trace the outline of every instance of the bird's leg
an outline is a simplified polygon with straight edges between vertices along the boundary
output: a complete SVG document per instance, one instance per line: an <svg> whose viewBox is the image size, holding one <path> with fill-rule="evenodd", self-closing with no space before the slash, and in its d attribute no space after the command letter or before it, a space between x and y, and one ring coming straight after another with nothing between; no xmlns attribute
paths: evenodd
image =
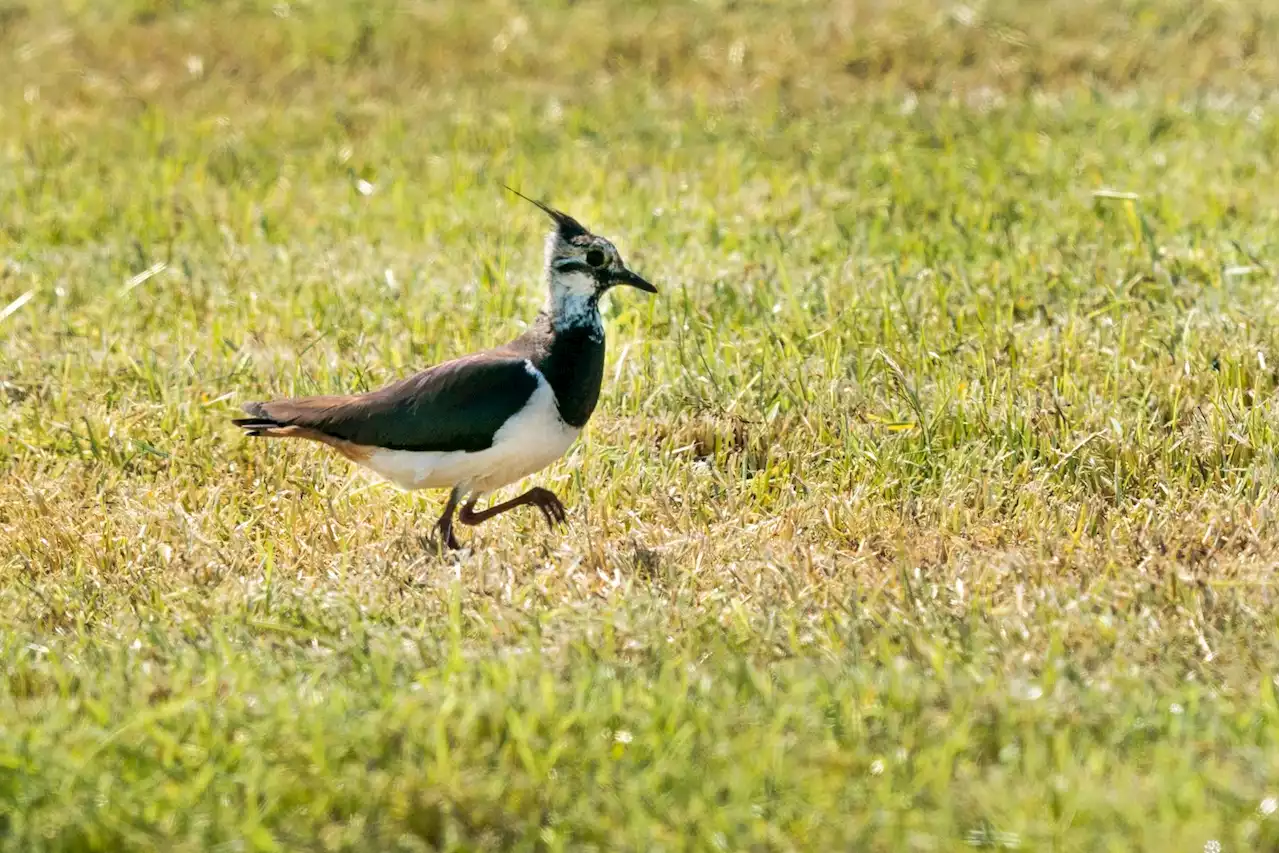
<svg viewBox="0 0 1280 853"><path fill-rule="evenodd" d="M564 506L554 493L540 487L535 487L520 496L480 511L474 509L477 500L474 496L463 506L458 515L458 520L464 524L475 525L514 508L531 504L537 506L542 512L549 527L554 528L557 523L563 523L566 518L566 511Z"/></svg>
<svg viewBox="0 0 1280 853"><path fill-rule="evenodd" d="M453 519L455 510L462 496L460 487L455 487L450 494L445 508L435 526L438 536L438 545L443 549L457 550L461 547L453 532Z"/></svg>

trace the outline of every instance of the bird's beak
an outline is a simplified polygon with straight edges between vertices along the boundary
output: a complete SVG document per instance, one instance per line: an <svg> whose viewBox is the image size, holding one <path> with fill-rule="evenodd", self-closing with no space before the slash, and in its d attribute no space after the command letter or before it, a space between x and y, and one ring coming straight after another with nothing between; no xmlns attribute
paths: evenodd
<svg viewBox="0 0 1280 853"><path fill-rule="evenodd" d="M643 278L631 271L625 268L619 272L612 275L612 284L621 284L628 285L649 293L657 293L658 291L655 286Z"/></svg>

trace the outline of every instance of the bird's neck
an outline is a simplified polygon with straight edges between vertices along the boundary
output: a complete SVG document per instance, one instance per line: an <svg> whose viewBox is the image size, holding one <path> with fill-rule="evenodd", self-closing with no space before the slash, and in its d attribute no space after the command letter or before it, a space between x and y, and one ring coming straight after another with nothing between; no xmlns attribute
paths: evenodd
<svg viewBox="0 0 1280 853"><path fill-rule="evenodd" d="M587 330L594 337L603 338L603 327L598 305L599 296L592 281L579 273L567 276L552 276L548 283L549 291L545 312L550 318L552 327L555 332L574 330Z"/></svg>
<svg viewBox="0 0 1280 853"><path fill-rule="evenodd" d="M547 304L535 325L536 332L532 331L538 341L535 366L545 376L555 395L559 412L565 423L580 428L586 423L597 403L602 382L605 350L603 325L598 307L598 295L592 282L590 287L580 274L556 276L553 272L548 281L549 291Z"/></svg>

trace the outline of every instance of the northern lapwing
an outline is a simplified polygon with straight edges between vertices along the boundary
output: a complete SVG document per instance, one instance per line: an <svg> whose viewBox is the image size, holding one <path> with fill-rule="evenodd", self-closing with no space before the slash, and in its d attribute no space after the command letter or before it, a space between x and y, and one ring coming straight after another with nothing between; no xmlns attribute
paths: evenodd
<svg viewBox="0 0 1280 853"><path fill-rule="evenodd" d="M548 300L528 331L506 345L444 362L374 392L342 396L319 396L246 403L242 409L251 416L233 421L251 436L301 438L320 442L404 489L450 488L447 504L435 527L442 547L459 548L453 532L454 511L461 522L471 526L528 503L539 507L550 527L565 520L565 507L552 491L537 486L508 501L476 511L479 498L538 471L560 458L577 438L596 407L602 382L606 343L598 300L615 285L627 285L654 294L658 289L626 267L613 243L587 230L571 216L512 190L547 213L555 224L546 241L545 264Z"/></svg>

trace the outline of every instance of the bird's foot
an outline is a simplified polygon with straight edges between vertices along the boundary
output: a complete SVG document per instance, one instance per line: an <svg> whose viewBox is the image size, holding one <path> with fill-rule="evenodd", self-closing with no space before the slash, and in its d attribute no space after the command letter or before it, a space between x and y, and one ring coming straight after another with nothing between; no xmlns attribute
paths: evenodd
<svg viewBox="0 0 1280 853"><path fill-rule="evenodd" d="M439 552L460 550L462 546L454 534L451 525L437 524L434 528L434 536L425 540L425 544L428 544L431 550Z"/></svg>
<svg viewBox="0 0 1280 853"><path fill-rule="evenodd" d="M540 487L536 487L529 492L529 501L541 511L549 527L553 530L557 525L565 523L567 516L566 508L557 496L549 490Z"/></svg>

